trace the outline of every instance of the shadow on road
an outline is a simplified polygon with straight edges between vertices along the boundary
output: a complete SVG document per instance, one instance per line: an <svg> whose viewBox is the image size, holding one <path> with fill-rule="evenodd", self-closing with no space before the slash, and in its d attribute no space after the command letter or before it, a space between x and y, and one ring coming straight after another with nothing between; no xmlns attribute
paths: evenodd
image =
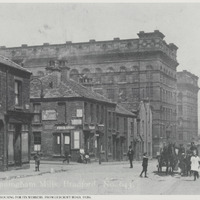
<svg viewBox="0 0 200 200"><path fill-rule="evenodd" d="M172 176L173 177L179 175L179 174L180 173L176 172L171 173L173 172L169 172L167 175L165 171L160 172L156 171L153 171L154 174L162 177L165 176Z"/></svg>

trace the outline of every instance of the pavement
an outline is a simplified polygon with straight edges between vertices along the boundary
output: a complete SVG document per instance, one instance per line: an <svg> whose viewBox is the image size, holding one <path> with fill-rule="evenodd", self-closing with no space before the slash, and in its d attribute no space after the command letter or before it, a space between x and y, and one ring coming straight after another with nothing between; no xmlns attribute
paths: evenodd
<svg viewBox="0 0 200 200"><path fill-rule="evenodd" d="M34 160L31 160L30 163L30 168L26 169L16 169L0 172L0 181L3 180L8 180L20 178L35 176L39 176L44 174L57 173L67 171L69 171L69 169L75 169L80 167L80 165L86 165L86 164L79 163L75 162L71 162L68 164L61 161L55 161L41 160L40 163L40 171L35 171L35 164ZM121 165L126 164L127 166L128 161L113 161L109 162L102 162L101 166L102 165ZM97 162L93 162L88 164L87 165L99 165L99 163ZM134 162L138 162L140 161L136 161Z"/></svg>

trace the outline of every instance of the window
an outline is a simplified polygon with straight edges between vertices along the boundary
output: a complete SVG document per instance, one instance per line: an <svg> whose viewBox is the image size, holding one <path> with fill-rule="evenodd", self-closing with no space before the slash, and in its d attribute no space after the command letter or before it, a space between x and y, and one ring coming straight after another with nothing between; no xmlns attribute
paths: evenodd
<svg viewBox="0 0 200 200"><path fill-rule="evenodd" d="M134 135L134 122L131 122L131 135Z"/></svg>
<svg viewBox="0 0 200 200"><path fill-rule="evenodd" d="M94 122L94 105L92 104L90 104L90 110L91 122Z"/></svg>
<svg viewBox="0 0 200 200"><path fill-rule="evenodd" d="M41 123L41 105L39 104L33 104L33 112L34 114L33 119L33 123Z"/></svg>
<svg viewBox="0 0 200 200"><path fill-rule="evenodd" d="M119 131L119 117L117 117L116 121L117 119L117 131Z"/></svg>
<svg viewBox="0 0 200 200"><path fill-rule="evenodd" d="M17 80L15 82L15 105L17 106L21 106L22 104L22 82Z"/></svg>
<svg viewBox="0 0 200 200"><path fill-rule="evenodd" d="M139 88L132 88L132 93L133 101L135 101L139 100Z"/></svg>
<svg viewBox="0 0 200 200"><path fill-rule="evenodd" d="M113 100L114 100L114 89L107 89L107 98Z"/></svg>
<svg viewBox="0 0 200 200"><path fill-rule="evenodd" d="M97 123L101 122L100 121L100 118L99 105L96 106L96 111Z"/></svg>
<svg viewBox="0 0 200 200"><path fill-rule="evenodd" d="M70 144L70 137L68 136L64 136L64 144Z"/></svg>
<svg viewBox="0 0 200 200"><path fill-rule="evenodd" d="M127 118L124 118L124 131L126 132L128 128Z"/></svg>
<svg viewBox="0 0 200 200"><path fill-rule="evenodd" d="M75 131L74 134L74 149L76 149L80 148L80 142L79 144L80 136L79 134L81 134L77 131Z"/></svg>
<svg viewBox="0 0 200 200"><path fill-rule="evenodd" d="M58 144L62 143L60 141L61 138L58 134L57 139L57 144Z"/></svg>
<svg viewBox="0 0 200 200"><path fill-rule="evenodd" d="M115 113L113 111L113 129L115 129Z"/></svg>
<svg viewBox="0 0 200 200"><path fill-rule="evenodd" d="M102 104L101 109L101 119L100 123L103 124L104 122L104 106Z"/></svg>
<svg viewBox="0 0 200 200"><path fill-rule="evenodd" d="M121 68L120 66L120 74L119 81L122 82L126 82L126 68L122 66Z"/></svg>
<svg viewBox="0 0 200 200"><path fill-rule="evenodd" d="M28 162L29 160L29 156L28 151L29 153L29 148L28 144L29 144L28 138L29 130L29 126L27 124L23 124L22 126L21 139L21 153L22 161L24 162Z"/></svg>
<svg viewBox="0 0 200 200"><path fill-rule="evenodd" d="M108 127L111 128L111 112L108 112Z"/></svg>
<svg viewBox="0 0 200 200"><path fill-rule="evenodd" d="M35 132L33 133L34 137L34 151L41 151L41 133L39 132Z"/></svg>
<svg viewBox="0 0 200 200"><path fill-rule="evenodd" d="M119 91L119 99L123 100L124 102L126 99L126 88L120 88Z"/></svg>
<svg viewBox="0 0 200 200"><path fill-rule="evenodd" d="M72 79L78 82L79 78L79 74L78 70L74 69L73 68L70 72L70 76L69 74L70 79Z"/></svg>

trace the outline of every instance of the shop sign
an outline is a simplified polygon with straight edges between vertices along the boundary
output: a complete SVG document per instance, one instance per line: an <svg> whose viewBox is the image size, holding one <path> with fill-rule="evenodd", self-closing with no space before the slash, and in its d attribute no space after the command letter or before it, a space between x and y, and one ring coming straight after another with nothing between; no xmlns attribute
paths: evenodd
<svg viewBox="0 0 200 200"><path fill-rule="evenodd" d="M57 118L57 114L56 110L43 110L42 113L42 120L56 120Z"/></svg>
<svg viewBox="0 0 200 200"><path fill-rule="evenodd" d="M82 109L77 109L77 117L82 117L83 116Z"/></svg>
<svg viewBox="0 0 200 200"><path fill-rule="evenodd" d="M82 119L72 119L71 122L72 125L82 125Z"/></svg>
<svg viewBox="0 0 200 200"><path fill-rule="evenodd" d="M71 130L76 128L73 126L57 126L57 130Z"/></svg>

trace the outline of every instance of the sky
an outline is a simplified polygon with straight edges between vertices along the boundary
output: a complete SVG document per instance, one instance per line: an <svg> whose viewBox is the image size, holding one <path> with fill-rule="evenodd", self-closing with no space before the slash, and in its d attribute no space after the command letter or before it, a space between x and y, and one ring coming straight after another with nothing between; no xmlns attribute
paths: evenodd
<svg viewBox="0 0 200 200"><path fill-rule="evenodd" d="M138 38L137 34L140 31L151 32L155 30L160 30L165 36L166 43L173 43L178 46L177 59L179 63L177 70L180 71L185 69L199 76L200 76L200 70L197 68L200 63L199 47L200 41L200 3L33 3L12 3L8 4L0 3L0 46L14 47L22 44L35 45L41 45L46 42L51 44L64 43L67 41L78 42L86 42L93 38L97 41L104 40L111 40L116 37L123 39Z"/></svg>
<svg viewBox="0 0 200 200"><path fill-rule="evenodd" d="M67 41L78 42L86 42L93 38L97 41L106 40L111 40L116 37L124 39L138 38L137 34L141 31L150 32L157 30L161 31L165 36L166 43L173 43L178 46L177 59L179 63L177 71L187 70L200 77L200 72L199 68L200 62L200 3L168 3L120 3L65 3L43 3L13 3L8 4L0 3L0 46L12 47L19 46L26 44L30 46L35 45L41 45L45 43L55 44L64 43Z"/></svg>

